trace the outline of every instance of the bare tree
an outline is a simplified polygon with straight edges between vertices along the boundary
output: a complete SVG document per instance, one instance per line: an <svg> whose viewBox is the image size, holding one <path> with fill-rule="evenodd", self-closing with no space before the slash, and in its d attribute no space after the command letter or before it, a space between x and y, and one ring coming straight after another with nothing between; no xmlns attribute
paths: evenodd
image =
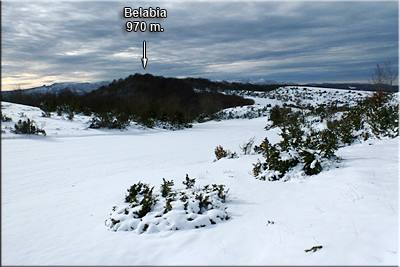
<svg viewBox="0 0 400 267"><path fill-rule="evenodd" d="M392 68L391 61L386 61L385 64L384 69L385 75L384 79L386 84L387 83L390 87L391 91L393 91L392 87L394 82L395 82L398 77L398 71Z"/></svg>
<svg viewBox="0 0 400 267"><path fill-rule="evenodd" d="M385 70L378 65L380 64L377 64L374 75L372 76L372 80L369 80L369 84L370 82L374 87L376 91L382 91L384 86L384 83L386 79Z"/></svg>
<svg viewBox="0 0 400 267"><path fill-rule="evenodd" d="M255 140L255 137L250 138L247 142L243 143L243 145L239 145L240 149L243 151L244 155L247 155L251 153L251 150Z"/></svg>

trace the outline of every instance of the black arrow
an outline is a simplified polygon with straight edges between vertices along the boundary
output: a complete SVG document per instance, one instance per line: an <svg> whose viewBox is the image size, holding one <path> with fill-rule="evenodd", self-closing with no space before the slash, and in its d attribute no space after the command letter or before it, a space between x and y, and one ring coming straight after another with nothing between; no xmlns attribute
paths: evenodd
<svg viewBox="0 0 400 267"><path fill-rule="evenodd" d="M143 41L143 55L142 59L141 59L144 70L146 68L147 62L148 60L146 56L146 41Z"/></svg>

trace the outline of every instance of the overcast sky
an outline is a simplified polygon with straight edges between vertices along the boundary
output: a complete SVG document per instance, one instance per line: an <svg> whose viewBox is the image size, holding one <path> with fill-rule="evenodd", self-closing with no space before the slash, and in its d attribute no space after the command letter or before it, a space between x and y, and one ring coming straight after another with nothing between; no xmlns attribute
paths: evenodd
<svg viewBox="0 0 400 267"><path fill-rule="evenodd" d="M135 1L117 2L36 2L6 2L2 1L2 90L31 87L65 81L88 82L118 79L137 73L148 73L170 77L200 77L212 79L270 79L282 82L369 82L377 64L383 65L385 61L391 61L394 68L398 69L398 2L195 2L139 2ZM167 10L167 18L157 19L123 19L123 7L139 8L158 7ZM148 23L160 23L165 32L129 33L125 31L125 21L142 20ZM143 39L147 44L147 66L144 71L141 63Z"/></svg>

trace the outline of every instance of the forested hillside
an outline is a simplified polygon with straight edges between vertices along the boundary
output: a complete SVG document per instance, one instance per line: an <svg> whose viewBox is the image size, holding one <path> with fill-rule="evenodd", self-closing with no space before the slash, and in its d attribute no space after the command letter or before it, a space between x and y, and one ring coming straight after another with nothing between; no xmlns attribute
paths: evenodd
<svg viewBox="0 0 400 267"><path fill-rule="evenodd" d="M58 109L68 112L92 114L92 112L98 115L102 121L109 113L121 120L133 119L148 126L155 120L170 122L174 124L180 124L189 123L198 118L202 118L226 108L238 106L251 105L255 101L238 96L228 95L219 92L225 90L270 90L276 87L254 85L232 84L220 82L212 82L206 79L186 78L188 79L167 78L159 76L135 74L123 79L115 80L107 86L102 86L98 89L84 95L73 94L69 89L56 94L50 93L43 94L39 93L24 94L21 89L1 97L3 101L40 107L46 112L54 112Z"/></svg>

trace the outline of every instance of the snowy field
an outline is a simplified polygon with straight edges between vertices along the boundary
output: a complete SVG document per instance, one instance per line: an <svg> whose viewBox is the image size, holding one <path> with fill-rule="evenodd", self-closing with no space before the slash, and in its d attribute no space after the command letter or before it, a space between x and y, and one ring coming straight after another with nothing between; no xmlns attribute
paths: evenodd
<svg viewBox="0 0 400 267"><path fill-rule="evenodd" d="M192 128L178 131L170 131L159 129L142 129L134 125L123 131L87 129L88 116L75 115L74 122L58 116L43 118L38 108L2 102L2 112L14 120L2 124L2 201L2 265L398 265L398 138L368 141L339 149L337 155L343 158L342 162L317 175L283 182L262 181L255 179L252 173L253 164L263 157L257 154L243 155L239 146L254 136L256 146L266 137L273 143L280 139L278 127L265 132L268 117L216 121L194 124ZM141 181L159 188L163 178L175 181L174 190L183 189L186 175L196 179L196 185L224 184L229 191L226 203L229 219L206 227L137 234L133 231L111 231L104 225L113 208L123 203L126 191L132 185ZM22 116L22 112L46 130L48 136L29 136L12 134L9 130ZM214 148L219 145L237 153L239 158L215 160ZM255 98L257 104L277 103L276 99ZM315 252L304 252L314 246L323 246ZM348 91L339 90L344 99Z"/></svg>

